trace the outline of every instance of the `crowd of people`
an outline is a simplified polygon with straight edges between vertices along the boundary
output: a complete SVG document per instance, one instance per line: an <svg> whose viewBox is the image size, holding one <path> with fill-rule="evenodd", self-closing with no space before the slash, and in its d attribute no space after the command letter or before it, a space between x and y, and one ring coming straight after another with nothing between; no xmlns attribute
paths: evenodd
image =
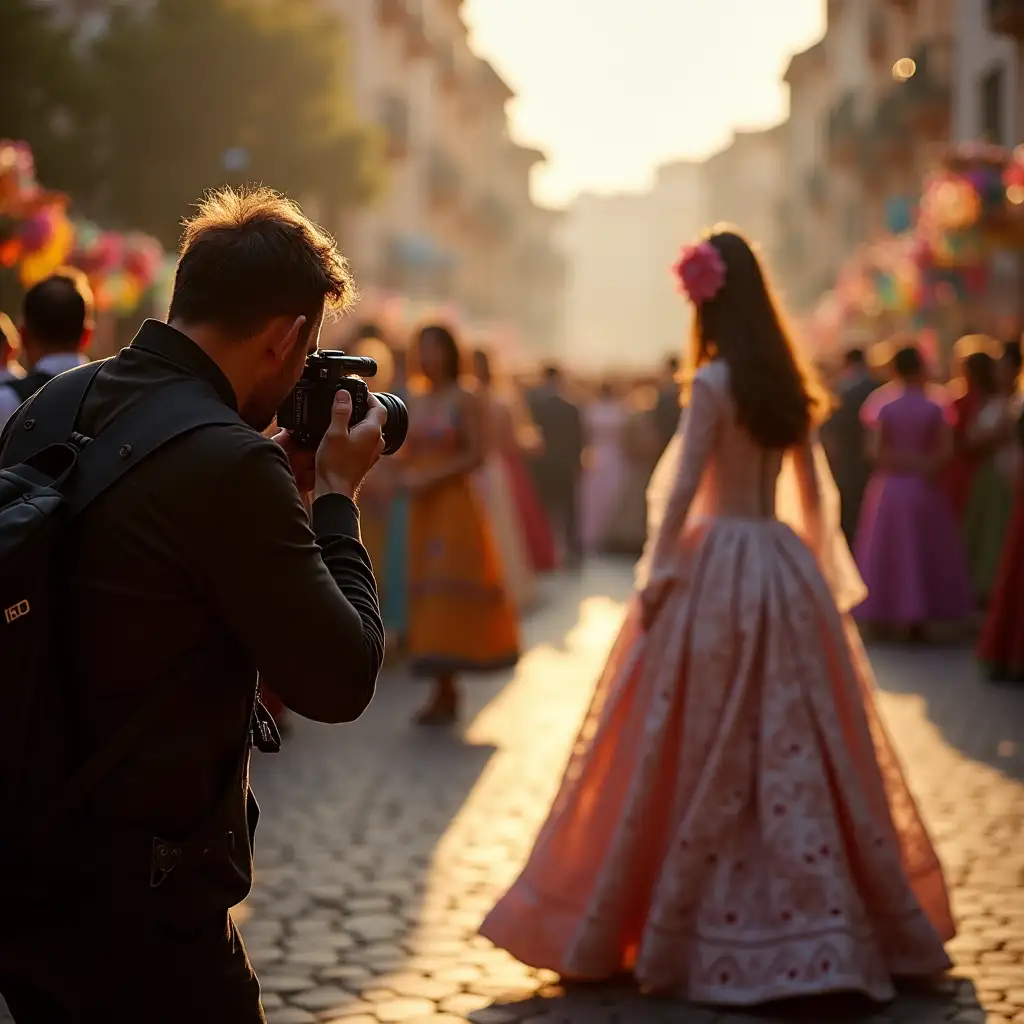
<svg viewBox="0 0 1024 1024"><path fill-rule="evenodd" d="M569 378L556 364L545 365L535 377L502 375L497 355L483 349L465 350L451 327L431 323L417 330L408 343L387 338L375 324L358 324L346 345L353 354L373 358L379 367L370 387L399 395L410 408L410 435L401 452L378 463L360 491L362 534L375 568L391 658L417 676L431 680L434 687L416 722L428 725L449 724L459 717L458 676L508 668L518 660L519 621L542 604L542 577L560 568L571 570L588 554L605 553L640 556L646 531L646 488L656 461L674 433L678 417L678 358L666 359L661 377L598 383ZM287 711L269 692L265 696L280 725L287 727Z"/></svg>
<svg viewBox="0 0 1024 1024"><path fill-rule="evenodd" d="M194 779L184 791L165 769L175 758L148 747L136 771L91 801L83 828L116 835L127 819L146 842L115 850L132 871L86 861L66 945L93 948L87 961L51 954L52 932L29 929L36 904L26 903L0 989L38 1021L51 1005L71 1005L110 962L123 965L141 996L169 969L189 978L188 1007L218 1005L229 1020L259 1021L259 992L227 911L248 891L256 810L246 782L250 743L272 750L259 696L280 719L286 706L320 722L352 721L369 703L389 632L393 650L432 688L416 722L443 726L458 720L460 675L507 669L520 657L520 620L538 601L537 577L601 551L640 554L636 587L548 818L521 875L485 919L480 932L524 962L570 979L603 980L630 971L644 989L731 1007L844 990L891 1000L896 976L930 976L951 966L943 945L955 932L942 870L873 699L873 671L854 622L922 639L934 624L964 624L984 610L979 657L995 676L1024 677L1024 503L1018 348L971 335L956 346L956 379L940 386L912 336L887 340L884 359L852 347L831 392L802 358L757 253L736 230L718 229L684 250L675 275L695 314L684 362L668 361L660 378L592 384L546 366L536 380L503 377L494 352L465 352L451 327L427 323L405 344L366 324L355 329L348 348L380 364L372 385L407 402L411 429L400 453L384 458L379 402L357 426L343 391L315 459L271 422L318 340L309 327L351 290L342 260L294 206L269 193L227 193L207 199L187 231L167 325L152 320L96 377L100 393L76 408L99 439L126 394L155 395L168 377L220 406L208 429L135 468L132 488L83 519L66 588L74 600L74 681L98 737L160 685L146 656L169 632L184 655L197 637L202 654L182 676L209 705L202 729L188 724ZM2 321L7 359L20 348L22 367L0 390L42 390L14 413L0 446L0 465L17 469L35 422L81 369L48 383L61 366L81 363L89 332L89 299L78 279L59 274L28 291L18 332ZM268 580L282 593L272 630L259 612ZM95 934L96 900L116 895L117 916ZM113 653L103 639L114 621L129 639ZM246 260L246 273L226 273L225 246ZM113 1005L109 987L87 993L98 1008ZM202 928L206 947L180 939Z"/></svg>
<svg viewBox="0 0 1024 1024"><path fill-rule="evenodd" d="M407 344L385 337L368 322L352 330L348 350L377 360L379 370L370 387L396 393L410 408L411 435L400 453L377 464L360 492L362 536L374 563L391 658L404 660L413 674L432 680L433 690L417 720L423 724L448 724L458 717L457 676L514 666L519 654L519 620L542 602L540 578L560 567L573 569L585 555L606 551L639 556L646 530L645 489L654 464L671 437L678 417L678 359L667 360L661 378L598 383L567 378L558 366L548 365L533 379L501 374L497 356L483 349L466 350L449 327L439 324L423 326ZM86 361L93 328L92 298L84 274L63 270L28 290L16 325L9 316L0 321L2 379L0 383L0 427L21 403L54 375ZM287 729L288 713L280 699L265 685L262 698L280 726Z"/></svg>
<svg viewBox="0 0 1024 1024"><path fill-rule="evenodd" d="M986 670L996 679L1019 680L1024 674L1024 632L1018 595L1024 575L1022 520L1024 516L1024 422L1022 418L1020 341L1001 344L984 335L969 334L954 345L951 378L943 382L909 334L882 341L869 351L853 346L845 354L845 365L833 384L840 406L821 430L842 499L843 528L869 592L853 614L863 628L919 641L941 626L963 633L982 623L978 654Z"/></svg>
<svg viewBox="0 0 1024 1024"><path fill-rule="evenodd" d="M568 377L554 364L534 376L502 374L499 355L480 348L467 352L453 329L438 323L421 328L410 340L387 338L377 326L365 322L350 333L349 350L375 359L381 369L370 387L396 392L411 408L411 435L405 450L375 467L361 490L362 534L375 566L391 657L434 681L435 689L418 720L426 724L452 722L458 714L456 676L514 665L518 655L518 621L542 603L541 577L559 568L573 568L589 553L641 554L648 526L646 492L654 467L674 434L679 413L679 359L667 358L660 374L600 381ZM970 333L954 346L951 379L940 384L910 335L846 348L839 369L824 374L836 397L836 407L820 431L840 495L842 527L869 592L853 615L866 631L921 640L935 627L973 628L983 618L979 658L994 678L1024 677L1024 639L1018 639L1017 584L1024 579L1024 514L1017 499L1024 460L1021 444L1020 345ZM0 426L32 391L55 374L86 361L92 326L89 284L77 271L64 271L28 290L18 323L0 313ZM268 691L265 699L283 726L288 719L284 706Z"/></svg>

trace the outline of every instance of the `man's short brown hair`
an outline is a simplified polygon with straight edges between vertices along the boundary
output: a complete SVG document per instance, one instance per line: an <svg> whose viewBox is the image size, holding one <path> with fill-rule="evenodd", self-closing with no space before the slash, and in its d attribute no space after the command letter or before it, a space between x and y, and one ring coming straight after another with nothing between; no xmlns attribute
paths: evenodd
<svg viewBox="0 0 1024 1024"><path fill-rule="evenodd" d="M240 337L251 335L273 318L306 316L310 327L318 320L322 309L342 313L355 301L355 288L348 266L332 237L303 214L296 203L265 187L238 190L227 187L208 193L200 203L196 215L186 222L168 318L194 324L211 324Z"/></svg>

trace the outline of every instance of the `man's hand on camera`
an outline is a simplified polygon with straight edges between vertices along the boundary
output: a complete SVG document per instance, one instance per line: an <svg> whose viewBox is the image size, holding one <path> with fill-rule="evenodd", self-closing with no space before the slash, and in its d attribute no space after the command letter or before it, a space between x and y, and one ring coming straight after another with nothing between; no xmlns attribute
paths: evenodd
<svg viewBox="0 0 1024 1024"><path fill-rule="evenodd" d="M375 397L369 395L369 406L365 418L349 430L349 423L352 411L351 397L347 391L341 389L335 396L331 424L316 453L315 493L317 497L329 493L340 493L352 498L365 475L379 459L384 449L382 429L386 421L386 411Z"/></svg>
<svg viewBox="0 0 1024 1024"><path fill-rule="evenodd" d="M288 431L282 430L274 435L273 439L284 451L288 458L299 494L304 496L312 492L315 485L315 468L316 452L301 449L292 438Z"/></svg>

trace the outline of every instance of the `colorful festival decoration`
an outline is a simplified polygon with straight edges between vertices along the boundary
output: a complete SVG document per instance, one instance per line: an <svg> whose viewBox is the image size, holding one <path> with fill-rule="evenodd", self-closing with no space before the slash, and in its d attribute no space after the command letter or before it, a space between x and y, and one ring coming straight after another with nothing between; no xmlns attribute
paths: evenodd
<svg viewBox="0 0 1024 1024"><path fill-rule="evenodd" d="M982 144L959 144L941 153L933 171L925 179L917 207L905 211L903 198L891 199L885 209L886 223L892 233L858 248L843 265L833 290L823 297L809 319L814 336L834 343L845 326L887 315L920 328L952 306L987 295L991 279L994 253L1024 249L1024 145L1014 150Z"/></svg>
<svg viewBox="0 0 1024 1024"><path fill-rule="evenodd" d="M34 160L30 147L24 142L0 139L0 268L16 268L23 286L29 287L65 265L75 266L87 275L93 288L97 309L129 315L167 274L166 265L169 258L158 241L150 236L136 232L124 234L103 229L87 220L67 217L68 197L61 193L44 190L37 181Z"/></svg>
<svg viewBox="0 0 1024 1024"><path fill-rule="evenodd" d="M943 154L938 167L925 181L920 203L917 231L930 247L934 264L940 267L973 267L985 261L993 248L1024 249L1024 146L1011 150L1002 147L978 144L952 146Z"/></svg>

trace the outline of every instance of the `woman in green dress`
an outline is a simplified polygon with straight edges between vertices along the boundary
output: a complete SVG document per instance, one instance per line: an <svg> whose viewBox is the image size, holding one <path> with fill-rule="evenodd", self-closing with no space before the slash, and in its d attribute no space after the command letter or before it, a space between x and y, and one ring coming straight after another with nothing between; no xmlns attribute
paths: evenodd
<svg viewBox="0 0 1024 1024"><path fill-rule="evenodd" d="M973 451L978 453L979 461L970 486L964 521L965 543L975 594L981 604L987 604L996 577L1005 536L1012 512L1014 499L1014 483L1019 472L1021 455L1015 429L1021 406L1015 378L1001 373L996 391L980 409L967 431L967 439ZM997 369L993 360L993 373Z"/></svg>

